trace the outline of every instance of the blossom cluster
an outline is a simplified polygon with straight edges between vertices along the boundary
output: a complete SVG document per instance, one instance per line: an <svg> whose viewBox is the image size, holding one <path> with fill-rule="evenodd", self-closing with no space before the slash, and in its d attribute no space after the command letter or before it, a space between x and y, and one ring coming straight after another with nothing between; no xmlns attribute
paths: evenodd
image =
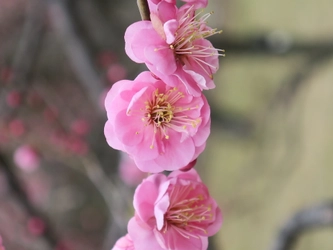
<svg viewBox="0 0 333 250"><path fill-rule="evenodd" d="M128 224L128 234L117 241L112 250L150 250L160 250L164 249L179 250L185 249L204 250L208 248L208 237L216 234L222 223L222 215L217 203L209 194L208 190L193 167L197 158L205 148L207 139L210 133L210 107L202 91L215 88L213 77L219 66L218 57L223 55L223 50L216 49L206 38L221 32L207 26L207 19L212 13L204 14L198 9L207 7L207 0L184 0L182 7L177 7L176 0L148 0L150 20L139 21L129 26L125 33L125 52L135 62L145 64L149 70L141 73L133 80L121 80L113 84L105 99L105 106L108 118L104 131L108 144L113 148L120 150L132 160L141 172L152 174L142 181L136 189L133 202L135 214ZM168 176L161 172L172 171Z"/></svg>

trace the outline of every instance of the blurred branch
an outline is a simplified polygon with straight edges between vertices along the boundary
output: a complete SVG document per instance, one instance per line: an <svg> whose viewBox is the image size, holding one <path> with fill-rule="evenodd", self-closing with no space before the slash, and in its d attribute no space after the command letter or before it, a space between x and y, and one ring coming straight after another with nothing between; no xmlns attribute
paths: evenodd
<svg viewBox="0 0 333 250"><path fill-rule="evenodd" d="M116 49L120 46L118 45L123 46L123 30L119 28L119 23L115 22L109 22L104 14L100 8L101 8L95 0L82 0L78 1L69 1L69 10L72 14L73 21L79 32L81 36L85 38L85 41L89 47L94 49L95 51L99 52L102 50L107 50L112 49L116 53L124 53Z"/></svg>
<svg viewBox="0 0 333 250"><path fill-rule="evenodd" d="M147 0L137 0L137 3L139 10L142 20L150 20L150 12Z"/></svg>
<svg viewBox="0 0 333 250"><path fill-rule="evenodd" d="M46 241L50 247L53 249L57 246L58 238L53 228L52 227L50 222L44 214L35 207L33 205L29 200L25 192L20 183L19 179L13 171L13 167L9 164L4 156L0 152L0 167L4 172L8 180L8 182L12 190L15 194L19 202L24 208L30 216L35 216L43 220L45 226L45 230L42 236Z"/></svg>
<svg viewBox="0 0 333 250"><path fill-rule="evenodd" d="M307 53L322 52L324 51L329 52L333 52L333 43L332 41L313 43L305 43L295 42L292 37L288 34L283 32L271 32L266 35L258 35L250 37L244 38L237 38L233 36L216 35L211 37L210 39L215 48L222 48L226 50L226 55L233 53L238 53L245 54L243 53L257 54L272 54L285 55L291 53Z"/></svg>
<svg viewBox="0 0 333 250"><path fill-rule="evenodd" d="M104 172L98 164L98 161L92 154L87 157L81 159L86 171L88 177L92 183L93 183L104 199L108 207L109 215L112 219L109 223L104 240L103 249L110 249L115 242L122 236L126 234L127 230L127 221L128 223L127 210L123 209L128 207L126 196L127 197L133 195L128 192L128 188L125 186L120 184L106 176Z"/></svg>
<svg viewBox="0 0 333 250"><path fill-rule="evenodd" d="M99 107L99 102L100 94L104 91L103 85L96 69L92 61L88 52L89 51L81 39L76 32L73 22L68 10L67 1L55 0L48 0L48 6L49 16L50 20L63 43L66 52L69 60L76 75L78 79L86 91L89 98L92 103L95 107L96 112L100 113L101 116L104 115Z"/></svg>
<svg viewBox="0 0 333 250"><path fill-rule="evenodd" d="M32 74L32 69L36 62L36 58L40 48L39 46L42 38L44 24L45 10L45 6L43 1L40 0L28 2L27 11L27 15L26 19L24 23L23 31L19 41L18 47L14 56L13 63L12 62L13 75L12 82L16 87L27 88L27 84Z"/></svg>
<svg viewBox="0 0 333 250"><path fill-rule="evenodd" d="M44 29L45 7L44 2L41 0L27 2L26 15L23 26L23 30L15 53L13 59L11 66L13 73L8 88L14 88L19 91L23 96L26 92L33 77L33 69L36 64L39 52L40 52L40 45L42 38ZM4 115L5 111L10 116L15 116L15 112L17 112L17 109L11 109L0 112Z"/></svg>
<svg viewBox="0 0 333 250"><path fill-rule="evenodd" d="M311 76L314 70L320 66L328 60L333 56L333 49L329 50L321 50L315 53L309 55L306 61L299 71L295 72L290 79L289 79L283 84L281 86L276 93L275 96L270 105L270 109L276 106L280 103L286 105L290 103L292 99L301 88L305 86L307 78Z"/></svg>
<svg viewBox="0 0 333 250"><path fill-rule="evenodd" d="M315 229L323 227L333 227L333 201L305 209L298 212L291 218L290 218L280 230L277 237L270 250L288 250L292 249L298 238L302 233L311 229Z"/></svg>

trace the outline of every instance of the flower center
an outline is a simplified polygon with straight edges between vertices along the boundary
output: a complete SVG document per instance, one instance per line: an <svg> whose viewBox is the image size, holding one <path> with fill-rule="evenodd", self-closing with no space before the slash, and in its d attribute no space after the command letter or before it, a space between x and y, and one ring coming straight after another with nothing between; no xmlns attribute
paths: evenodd
<svg viewBox="0 0 333 250"><path fill-rule="evenodd" d="M193 8L195 6L191 6L179 19L179 26L176 32L175 37L175 41L170 45L170 49L174 50L176 58L182 65L186 65L192 62L196 63L199 67L203 69L206 74L212 79L212 72L216 72L217 69L215 65L206 61L208 57L224 56L224 50L218 49L213 48L215 47L202 45L199 43L194 42L199 39L204 39L215 34L219 34L223 31L217 31L217 29L212 29L208 27L206 21L212 14L212 12L201 16L202 17L198 18L202 11L195 15Z"/></svg>
<svg viewBox="0 0 333 250"><path fill-rule="evenodd" d="M170 128L178 132L183 132L188 133L188 127L195 127L201 122L201 118L192 118L186 113L194 109L199 109L198 105L194 107L182 106L176 104L181 99L186 96L176 88L172 88L165 93L159 93L159 89L157 89L152 93L152 97L147 101L144 102L146 108L141 110L143 113L142 121L145 122L145 126L153 126L155 138L157 134L161 138L169 139L170 137L168 131ZM154 140L153 141L150 148L154 148Z"/></svg>
<svg viewBox="0 0 333 250"><path fill-rule="evenodd" d="M175 192L170 194L170 200L176 199L179 201L173 204L171 203L169 208L165 215L165 223L162 232L166 233L169 227L171 226L180 233L183 237L187 238L194 237L198 238L197 234L207 234L205 227L207 224L211 222L213 216L211 206L204 203L204 196L200 194L188 199L184 199L184 196L175 197ZM181 193L189 193L194 189L190 186L183 186L177 191L177 196Z"/></svg>
<svg viewBox="0 0 333 250"><path fill-rule="evenodd" d="M153 124L156 128L167 126L167 124L171 122L172 119L174 114L173 109L174 111L175 107L171 105L168 99L168 95L164 94L163 93L159 94L157 89L154 93L154 97L149 104L149 102L145 103L148 104L146 107L147 116L148 120L148 124ZM178 98L179 98L183 97L182 96L180 92Z"/></svg>

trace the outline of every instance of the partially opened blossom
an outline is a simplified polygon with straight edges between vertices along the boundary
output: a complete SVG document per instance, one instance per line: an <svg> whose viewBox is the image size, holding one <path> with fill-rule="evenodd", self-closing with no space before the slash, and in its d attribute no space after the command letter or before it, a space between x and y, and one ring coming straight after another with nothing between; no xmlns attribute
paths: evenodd
<svg viewBox="0 0 333 250"><path fill-rule="evenodd" d="M210 109L206 99L202 94L198 97L194 97L186 92L184 85L180 83L176 87L171 87L165 84L164 81L156 79L150 72L142 72L134 81L126 80L119 81L113 85L106 98L105 103L108 119L105 126L105 134L107 141L111 147L126 152L132 157L139 169L145 172L151 172L155 173L165 170L173 171L184 167L197 158L200 153L204 150L207 138L210 132Z"/></svg>
<svg viewBox="0 0 333 250"><path fill-rule="evenodd" d="M132 240L136 250L145 250L149 249L160 250L164 249L177 250L206 250L208 246L208 237L217 233L221 226L222 222L222 214L215 200L210 196L207 188L202 182L196 170L192 169L188 172L174 171L168 177L162 174L155 174L150 176L141 183L135 191L134 200L135 216L129 221L128 228L128 232Z"/></svg>
<svg viewBox="0 0 333 250"><path fill-rule="evenodd" d="M127 234L119 239L115 244L115 246L110 250L135 250L132 239L131 238L129 234Z"/></svg>
<svg viewBox="0 0 333 250"><path fill-rule="evenodd" d="M183 83L189 93L196 96L200 95L201 91L214 88L213 74L215 74L219 66L218 56L222 55L222 50L215 49L210 42L206 38L220 32L207 26L206 21L210 13L203 15L195 13L198 7L205 7L208 1L187 0L185 5L178 9L174 1L155 1L151 0L149 3L151 14L151 21L140 21L133 24L128 27L125 34L125 49L128 56L134 61L138 63L145 63L150 70L167 84L171 86L176 86L179 81Z"/></svg>

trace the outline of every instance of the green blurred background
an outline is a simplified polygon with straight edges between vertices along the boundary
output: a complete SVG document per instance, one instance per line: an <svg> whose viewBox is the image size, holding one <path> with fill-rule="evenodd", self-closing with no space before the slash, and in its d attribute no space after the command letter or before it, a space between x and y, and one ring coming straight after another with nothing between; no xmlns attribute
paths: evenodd
<svg viewBox="0 0 333 250"><path fill-rule="evenodd" d="M209 23L213 27L222 28L224 32L220 35L222 40L231 38L239 44L252 45L249 50L226 43L226 57L221 59L220 69L215 79L217 86L215 90L206 92L213 111L213 120L212 133L205 151L200 158L200 170L212 193L222 207L224 214L224 225L215 240L219 249L241 250L250 249L268 249L276 236L279 228L299 209L328 200L333 199L333 109L333 58L332 54L333 40L333 1L327 0L286 1L255 0L211 1L207 10L215 10ZM302 235L294 250L333 250L333 233L331 229L322 229ZM227 127L221 115L232 121Z"/></svg>

